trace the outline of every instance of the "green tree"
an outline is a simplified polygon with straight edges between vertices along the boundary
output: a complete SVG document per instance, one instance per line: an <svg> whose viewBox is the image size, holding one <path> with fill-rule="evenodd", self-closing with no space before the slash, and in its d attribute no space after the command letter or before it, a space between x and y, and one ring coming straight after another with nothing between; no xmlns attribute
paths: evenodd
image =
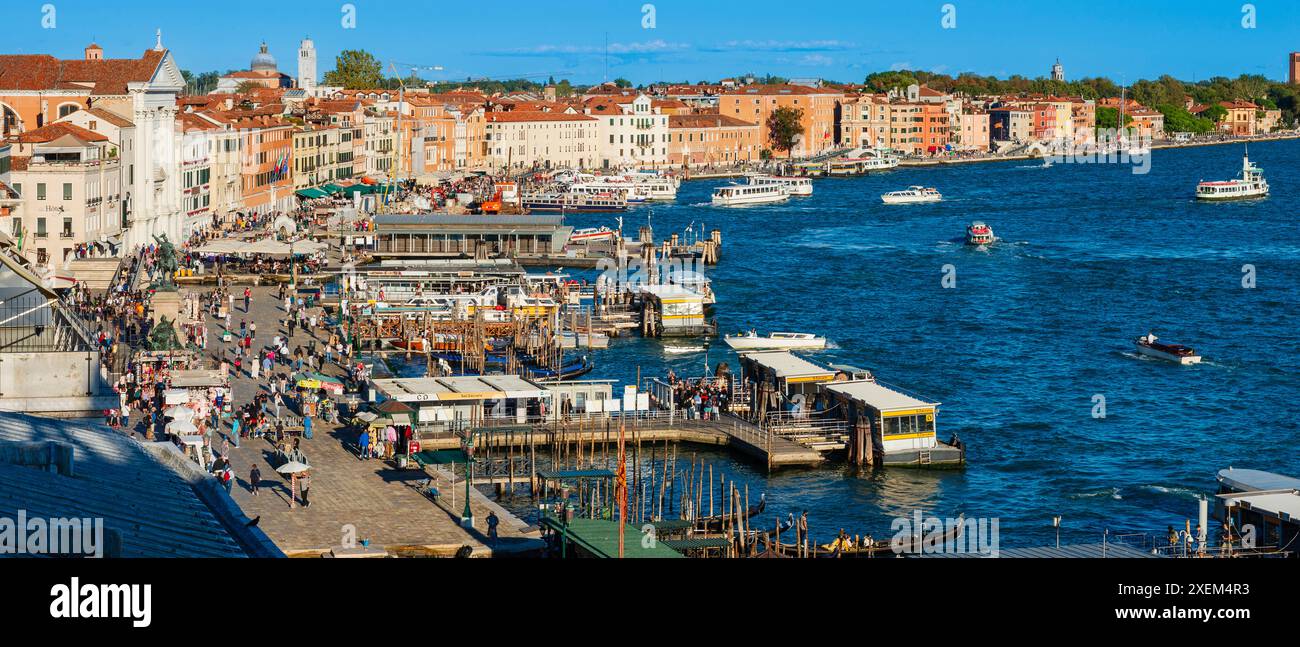
<svg viewBox="0 0 1300 647"><path fill-rule="evenodd" d="M1119 112L1117 108L1113 108L1098 106L1095 111L1095 118L1096 128L1101 129L1115 129L1119 128ZM1125 126L1129 125L1133 120L1130 114L1125 114Z"/></svg>
<svg viewBox="0 0 1300 647"><path fill-rule="evenodd" d="M382 72L383 68L382 64L375 56L364 50L344 50L336 59L336 69L327 72L324 78L324 85L342 87L346 89L370 89L384 87L387 81Z"/></svg>
<svg viewBox="0 0 1300 647"><path fill-rule="evenodd" d="M793 149L799 137L803 136L803 128L802 121L804 113L802 108L780 107L773 111L766 122L769 142L773 150L787 153Z"/></svg>
<svg viewBox="0 0 1300 647"><path fill-rule="evenodd" d="M630 80L620 77L614 81L615 85L620 88L632 88L633 85Z"/></svg>
<svg viewBox="0 0 1300 647"><path fill-rule="evenodd" d="M1209 120L1214 123L1221 121L1228 113L1227 109L1220 105L1216 104L1210 106L1200 114L1201 117Z"/></svg>
<svg viewBox="0 0 1300 647"><path fill-rule="evenodd" d="M251 93L258 88L263 86L252 81L242 81L236 88L236 93L241 94L247 94Z"/></svg>
<svg viewBox="0 0 1300 647"><path fill-rule="evenodd" d="M1165 116L1164 128L1166 132L1173 133L1179 132L1204 133L1212 131L1214 126L1210 120L1199 117L1188 112L1183 105L1162 104L1155 108Z"/></svg>

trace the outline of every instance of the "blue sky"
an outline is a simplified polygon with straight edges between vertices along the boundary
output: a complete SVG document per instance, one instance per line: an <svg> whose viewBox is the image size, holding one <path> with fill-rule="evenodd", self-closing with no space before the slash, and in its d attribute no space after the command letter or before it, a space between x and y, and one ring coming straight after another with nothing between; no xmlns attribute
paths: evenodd
<svg viewBox="0 0 1300 647"><path fill-rule="evenodd" d="M907 68L949 73L1042 76L1059 56L1069 78L1101 75L1128 81L1169 73L1187 80L1252 73L1285 79L1287 52L1300 49L1300 1L1255 0L1255 29L1242 28L1244 2L1229 0L1092 0L1085 2L1010 0L838 0L753 0L743 3L720 0L653 0L655 29L644 29L643 0L451 2L444 0L354 0L356 28L343 28L345 2L308 0L191 2L55 0L7 0L3 53L46 53L75 58L92 38L112 57L135 56L152 45L158 27L181 67L193 71L244 69L264 38L285 72L296 75L296 48L302 36L312 37L320 54L320 73L332 69L334 56L343 49L367 49L384 60L417 66L444 66L443 72L421 72L428 79L555 77L585 83L625 77L639 83L661 80L711 80L747 72L859 82L871 71ZM54 6L55 29L41 27L46 4ZM944 29L945 8L954 7L956 28Z"/></svg>

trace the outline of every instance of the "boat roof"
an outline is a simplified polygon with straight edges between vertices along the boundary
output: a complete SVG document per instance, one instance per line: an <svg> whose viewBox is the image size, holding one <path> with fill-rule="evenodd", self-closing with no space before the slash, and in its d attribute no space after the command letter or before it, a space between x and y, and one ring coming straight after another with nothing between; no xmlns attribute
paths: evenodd
<svg viewBox="0 0 1300 647"><path fill-rule="evenodd" d="M1296 478L1260 470L1248 469L1239 469L1230 467L1219 471L1217 475L1218 481L1226 487L1239 492L1290 489L1300 489L1300 478Z"/></svg>
<svg viewBox="0 0 1300 647"><path fill-rule="evenodd" d="M400 402L435 402L486 400L506 398L546 398L547 390L536 383L521 377L512 375L493 375L488 376L469 376L381 379L371 380L375 387L385 398Z"/></svg>
<svg viewBox="0 0 1300 647"><path fill-rule="evenodd" d="M827 380L835 379L835 371L821 366L797 356L787 351L758 351L741 353L742 357L772 371L779 377L787 379L796 379L823 378Z"/></svg>
<svg viewBox="0 0 1300 647"><path fill-rule="evenodd" d="M1300 521L1300 491L1293 489L1284 490L1267 490L1218 495L1226 507L1236 505L1252 510L1292 521Z"/></svg>
<svg viewBox="0 0 1300 647"><path fill-rule="evenodd" d="M661 284L657 285L639 285L641 293L650 295L660 300L671 299L696 300L703 300L703 295L684 287L674 284Z"/></svg>
<svg viewBox="0 0 1300 647"><path fill-rule="evenodd" d="M853 399L882 412L902 410L938 407L941 403L922 400L886 386L874 381L856 381L831 384L824 387L829 391Z"/></svg>

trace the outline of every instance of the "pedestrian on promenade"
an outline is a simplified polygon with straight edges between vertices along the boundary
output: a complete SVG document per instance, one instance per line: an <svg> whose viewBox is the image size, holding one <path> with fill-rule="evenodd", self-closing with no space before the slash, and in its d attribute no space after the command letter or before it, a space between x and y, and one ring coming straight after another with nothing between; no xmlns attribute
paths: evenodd
<svg viewBox="0 0 1300 647"><path fill-rule="evenodd" d="M302 506L308 508L310 504L308 498L311 483L309 475L304 474L299 480L300 486Z"/></svg>
<svg viewBox="0 0 1300 647"><path fill-rule="evenodd" d="M487 518L488 530L489 546L496 547L498 540L498 528L500 520L496 515L494 511L490 511Z"/></svg>
<svg viewBox="0 0 1300 647"><path fill-rule="evenodd" d="M244 291L244 309L245 313L249 313L251 305L251 288L246 287Z"/></svg>
<svg viewBox="0 0 1300 647"><path fill-rule="evenodd" d="M239 418L232 415L231 424L231 432L229 435L230 443L235 448L239 448L240 428L240 422Z"/></svg>
<svg viewBox="0 0 1300 647"><path fill-rule="evenodd" d="M358 442L359 450L359 458L362 460L369 460L369 455L370 435L368 429L363 429L360 433Z"/></svg>
<svg viewBox="0 0 1300 647"><path fill-rule="evenodd" d="M304 416L303 420L304 432L303 437L308 440L312 439L312 416Z"/></svg>
<svg viewBox="0 0 1300 647"><path fill-rule="evenodd" d="M228 494L232 494L233 482L233 472L232 468L228 467L222 472L221 480L222 478L222 483Z"/></svg>
<svg viewBox="0 0 1300 647"><path fill-rule="evenodd" d="M255 496L257 496L260 482L261 474L259 467L254 463L250 471L250 477L249 479L251 492Z"/></svg>

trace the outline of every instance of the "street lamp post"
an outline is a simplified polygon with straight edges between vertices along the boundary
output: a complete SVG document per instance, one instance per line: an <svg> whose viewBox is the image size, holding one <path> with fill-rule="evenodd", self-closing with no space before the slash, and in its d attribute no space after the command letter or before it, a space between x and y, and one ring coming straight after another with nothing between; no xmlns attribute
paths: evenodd
<svg viewBox="0 0 1300 647"><path fill-rule="evenodd" d="M470 492L472 480L472 460L474 448L474 442L473 431L466 429L466 449L465 478L466 484L465 505L461 519L461 525L468 528L473 526L473 514L470 503Z"/></svg>
<svg viewBox="0 0 1300 647"><path fill-rule="evenodd" d="M1060 530L1062 517L1058 515L1052 518L1056 534L1056 547L1059 551L1060 547Z"/></svg>

